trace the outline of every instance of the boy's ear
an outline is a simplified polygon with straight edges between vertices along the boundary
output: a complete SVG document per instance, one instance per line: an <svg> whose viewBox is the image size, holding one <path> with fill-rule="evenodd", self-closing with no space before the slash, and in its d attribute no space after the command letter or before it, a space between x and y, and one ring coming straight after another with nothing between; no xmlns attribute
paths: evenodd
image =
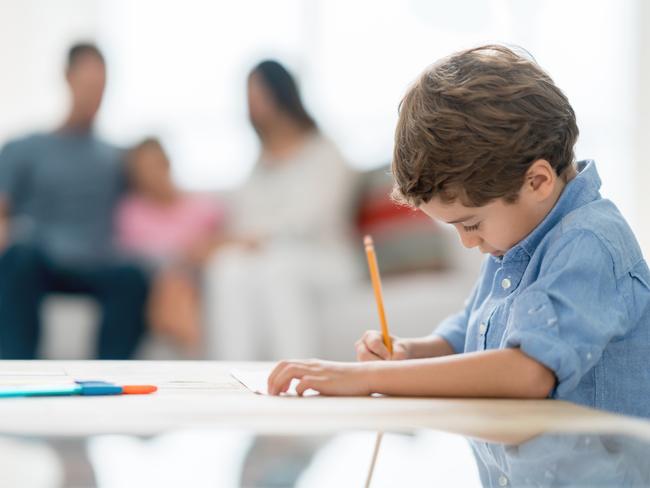
<svg viewBox="0 0 650 488"><path fill-rule="evenodd" d="M524 184L524 189L534 195L540 200L544 200L552 194L556 184L557 176L555 171L547 160L543 159L538 159L531 164L526 174Z"/></svg>

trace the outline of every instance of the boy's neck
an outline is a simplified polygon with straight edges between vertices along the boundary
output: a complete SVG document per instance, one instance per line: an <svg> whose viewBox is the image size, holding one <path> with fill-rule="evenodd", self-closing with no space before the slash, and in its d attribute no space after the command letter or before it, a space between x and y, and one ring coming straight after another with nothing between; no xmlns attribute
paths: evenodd
<svg viewBox="0 0 650 488"><path fill-rule="evenodd" d="M534 229L538 227L556 206L562 194L569 182L575 178L578 173L574 165L572 165L564 171L560 177L558 177L556 186L549 201L549 205L544 210L533 228Z"/></svg>
<svg viewBox="0 0 650 488"><path fill-rule="evenodd" d="M572 163L562 174L557 180L558 183L556 187L552 205L547 213L548 214L556 205L568 183L574 179L577 176L578 172L575 166Z"/></svg>
<svg viewBox="0 0 650 488"><path fill-rule="evenodd" d="M565 171L559 179L564 182L564 187L567 184L577 176L578 172L574 164L571 164Z"/></svg>

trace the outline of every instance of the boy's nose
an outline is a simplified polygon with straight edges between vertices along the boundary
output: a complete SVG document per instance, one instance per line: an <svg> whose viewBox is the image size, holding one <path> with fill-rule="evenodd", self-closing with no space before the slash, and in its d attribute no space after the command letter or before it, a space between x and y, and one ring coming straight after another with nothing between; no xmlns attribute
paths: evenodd
<svg viewBox="0 0 650 488"><path fill-rule="evenodd" d="M481 244L482 241L481 238L476 235L469 234L469 233L461 231L460 234L460 238L463 246L469 249L476 247Z"/></svg>

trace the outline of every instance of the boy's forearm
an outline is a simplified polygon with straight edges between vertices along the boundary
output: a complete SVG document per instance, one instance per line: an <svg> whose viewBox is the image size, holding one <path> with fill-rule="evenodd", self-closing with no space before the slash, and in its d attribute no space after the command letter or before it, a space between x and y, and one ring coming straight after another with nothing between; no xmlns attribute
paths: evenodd
<svg viewBox="0 0 650 488"><path fill-rule="evenodd" d="M518 349L506 349L449 355L437 358L376 362L368 365L368 382L372 392L401 396L426 396L492 398L546 398L555 384L555 376L550 370L525 354Z"/></svg>
<svg viewBox="0 0 650 488"><path fill-rule="evenodd" d="M440 357L455 354L454 350L446 340L439 336L427 336L427 337L408 339L403 339L408 350L409 359L416 359Z"/></svg>

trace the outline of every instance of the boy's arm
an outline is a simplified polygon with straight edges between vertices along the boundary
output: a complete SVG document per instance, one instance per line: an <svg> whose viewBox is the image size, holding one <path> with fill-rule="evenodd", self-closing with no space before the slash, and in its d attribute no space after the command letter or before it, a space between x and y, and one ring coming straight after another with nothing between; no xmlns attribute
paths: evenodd
<svg viewBox="0 0 650 488"><path fill-rule="evenodd" d="M378 361L359 363L342 363L322 361L286 361L279 363L269 377L268 385L270 394L277 394L287 391L293 378L301 380L296 389L300 395L307 389L313 389L327 395L361 396L377 393L399 396L499 398L546 398L555 386L555 376L549 369L526 355L518 349L504 349L449 355L443 357L400 361Z"/></svg>
<svg viewBox="0 0 650 488"><path fill-rule="evenodd" d="M555 386L555 377L552 371L517 349L503 349L453 355L437 358L408 361L374 363L369 365L367 376L368 387L371 393L380 393L399 396L483 397L504 398L546 398Z"/></svg>
<svg viewBox="0 0 650 488"><path fill-rule="evenodd" d="M404 338L392 337L393 343L393 352L392 357L384 345L381 333L375 330L366 331L361 338L355 344L357 360L362 361L387 360L391 359L398 360L440 357L463 352L469 315L477 295L479 282L477 281L470 295L465 301L463 309L457 313L446 318L434 331L432 335L416 338Z"/></svg>
<svg viewBox="0 0 650 488"><path fill-rule="evenodd" d="M455 354L455 352L451 345L443 338L437 335L434 335L420 338L404 339L401 340L409 352L409 359L415 359L432 358L446 356Z"/></svg>

